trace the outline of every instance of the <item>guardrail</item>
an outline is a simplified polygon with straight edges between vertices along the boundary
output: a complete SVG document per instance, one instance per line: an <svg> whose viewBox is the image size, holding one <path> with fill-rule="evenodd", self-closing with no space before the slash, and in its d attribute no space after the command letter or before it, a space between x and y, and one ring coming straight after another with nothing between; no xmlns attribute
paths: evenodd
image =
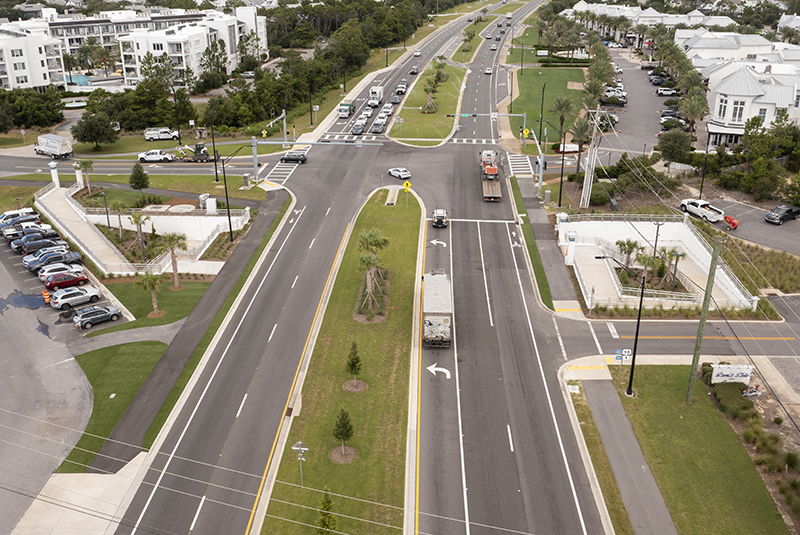
<svg viewBox="0 0 800 535"><path fill-rule="evenodd" d="M166 210L127 209L123 215L129 215L132 213L143 213L147 215L153 215L177 217L184 216L200 217L204 216L213 217L222 217L227 215L226 209L220 209L214 214L209 214L204 210L197 209L189 211L179 212L173 212ZM88 207L78 204L83 214L97 216L102 215L106 215L106 211L104 207ZM249 216L249 208L243 209L231 209L231 218L237 218ZM108 215L117 215L117 211L109 210Z"/></svg>
<svg viewBox="0 0 800 535"><path fill-rule="evenodd" d="M223 224L219 224L199 246L186 251L179 251L178 254L189 256L195 261L199 260L200 257L219 235L228 229L227 223Z"/></svg>
<svg viewBox="0 0 800 535"><path fill-rule="evenodd" d="M577 214L567 215L566 222L590 222L594 221L603 222L683 222L684 215L632 214L612 214Z"/></svg>

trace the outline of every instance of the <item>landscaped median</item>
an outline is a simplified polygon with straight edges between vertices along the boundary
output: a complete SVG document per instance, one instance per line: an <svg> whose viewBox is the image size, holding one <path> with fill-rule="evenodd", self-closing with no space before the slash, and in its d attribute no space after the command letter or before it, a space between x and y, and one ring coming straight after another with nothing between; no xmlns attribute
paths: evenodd
<svg viewBox="0 0 800 535"><path fill-rule="evenodd" d="M436 74L436 62L432 62L419 77L413 88L404 101L402 109L398 112L391 129L390 136L409 144L422 146L438 144L446 138L453 130L455 118L446 116L457 113L459 98L466 69L445 65L444 72L446 79L438 85L438 89L434 95L434 100L438 107L435 112L423 112L428 101L428 94L424 91L428 80L433 79Z"/></svg>
<svg viewBox="0 0 800 535"><path fill-rule="evenodd" d="M359 502L334 495L331 513L337 516L339 533L395 533L402 527L404 499L407 411L416 265L421 213L417 200L411 196L393 206L385 206L387 190L380 190L367 201L354 226L336 278L303 386L301 411L293 418L285 450L277 454L281 460L262 533L305 534L316 524L325 486L334 494L357 498ZM354 316L363 299L364 270L358 266L363 254L358 247L360 234L376 227L389 243L379 254L388 283L388 314L385 320L369 322L362 316ZM332 451L342 447L332 434L340 409L345 409L351 417L354 433L346 446L355 448L358 457L348 464L337 464L331 460ZM347 392L343 386L352 379L346 368L349 351L355 341L362 364L361 378L368 388L361 392ZM291 446L301 440L308 448L302 467L304 488L300 487L300 465Z"/></svg>

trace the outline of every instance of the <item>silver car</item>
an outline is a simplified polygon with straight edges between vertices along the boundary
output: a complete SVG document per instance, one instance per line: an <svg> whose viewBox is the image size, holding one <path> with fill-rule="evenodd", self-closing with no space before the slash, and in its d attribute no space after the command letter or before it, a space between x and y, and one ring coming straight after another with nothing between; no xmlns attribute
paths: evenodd
<svg viewBox="0 0 800 535"><path fill-rule="evenodd" d="M80 305L89 302L95 303L100 299L101 295L99 290L91 286L85 286L83 287L71 287L56 291L51 297L51 307L58 310L67 310L74 306Z"/></svg>
<svg viewBox="0 0 800 535"><path fill-rule="evenodd" d="M38 273L39 278L43 283L49 275L61 273L84 273L84 267L79 264L72 264L56 263L42 267Z"/></svg>

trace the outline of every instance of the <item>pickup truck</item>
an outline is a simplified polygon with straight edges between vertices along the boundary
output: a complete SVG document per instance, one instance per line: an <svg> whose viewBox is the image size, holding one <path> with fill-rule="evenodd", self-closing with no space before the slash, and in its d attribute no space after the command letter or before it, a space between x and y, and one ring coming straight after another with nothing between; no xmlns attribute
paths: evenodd
<svg viewBox="0 0 800 535"><path fill-rule="evenodd" d="M8 242L10 244L13 240L19 239L28 234L37 233L43 230L52 230L52 226L48 225L39 224L32 222L29 222L2 229L3 236Z"/></svg>
<svg viewBox="0 0 800 535"><path fill-rule="evenodd" d="M57 240L61 238L57 232L53 230L43 230L41 229L36 232L27 234L20 238L10 242L10 246L13 251L18 254L22 254L28 244L38 241L45 240Z"/></svg>
<svg viewBox="0 0 800 535"><path fill-rule="evenodd" d="M721 210L712 206L706 201L694 199L684 199L681 203L680 207L683 212L687 212L706 221L706 222L713 223L723 221L724 217L724 212Z"/></svg>
<svg viewBox="0 0 800 535"><path fill-rule="evenodd" d="M146 141L164 140L168 139L177 140L179 137L179 132L175 130L168 128L149 128L145 130L144 136Z"/></svg>
<svg viewBox="0 0 800 535"><path fill-rule="evenodd" d="M82 255L78 252L68 252L64 253L54 252L43 255L38 259L28 263L26 267L30 272L35 274L46 265L58 263L65 264L77 264L82 262Z"/></svg>
<svg viewBox="0 0 800 535"><path fill-rule="evenodd" d="M781 205L773 209L765 215L765 221L771 223L782 225L784 221L800 218L800 208L789 205Z"/></svg>

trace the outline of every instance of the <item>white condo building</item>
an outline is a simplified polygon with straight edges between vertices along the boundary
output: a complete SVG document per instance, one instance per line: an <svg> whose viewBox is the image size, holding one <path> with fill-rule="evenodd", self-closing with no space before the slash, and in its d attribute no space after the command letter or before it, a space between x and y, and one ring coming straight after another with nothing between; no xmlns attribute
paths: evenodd
<svg viewBox="0 0 800 535"><path fill-rule="evenodd" d="M60 41L51 37L43 30L25 30L15 23L0 24L0 88L8 90L18 88L33 88L43 91L51 84L64 85L62 49Z"/></svg>

